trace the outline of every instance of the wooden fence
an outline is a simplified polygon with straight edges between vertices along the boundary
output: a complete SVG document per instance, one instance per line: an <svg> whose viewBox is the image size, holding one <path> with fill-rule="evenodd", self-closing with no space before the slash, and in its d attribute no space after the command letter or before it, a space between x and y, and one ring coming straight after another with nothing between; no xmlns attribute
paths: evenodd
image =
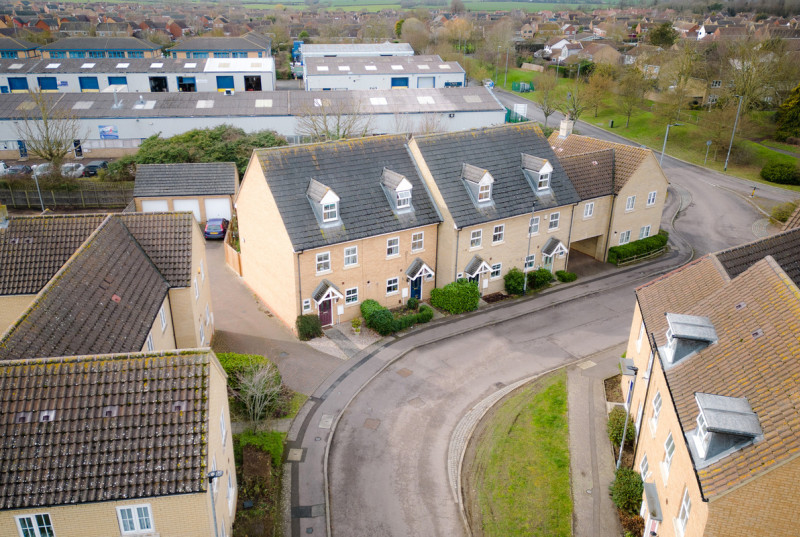
<svg viewBox="0 0 800 537"><path fill-rule="evenodd" d="M73 190L42 190L41 194L44 205L49 208L112 208L125 207L133 200L133 188L128 186L123 188L97 188ZM0 192L0 204L6 205L10 208L23 209L44 209L40 201L38 192L34 189L16 189L2 188Z"/></svg>

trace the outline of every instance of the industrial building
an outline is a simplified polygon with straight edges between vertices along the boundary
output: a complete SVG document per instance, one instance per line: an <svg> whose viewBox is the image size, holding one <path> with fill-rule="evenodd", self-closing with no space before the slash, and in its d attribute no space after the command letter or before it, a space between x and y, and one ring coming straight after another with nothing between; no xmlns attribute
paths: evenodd
<svg viewBox="0 0 800 537"><path fill-rule="evenodd" d="M430 56L384 57L310 57L305 61L303 78L305 90L382 90L405 88L409 89L459 87L466 85L466 72L457 62L445 62L437 55Z"/></svg>
<svg viewBox="0 0 800 537"><path fill-rule="evenodd" d="M112 92L202 92L273 91L275 87L274 58L269 58L145 59L55 59L0 60L0 93L26 93L31 90L36 91L73 93Z"/></svg>
<svg viewBox="0 0 800 537"><path fill-rule="evenodd" d="M410 44L406 43L392 43L388 42L368 44L366 43L352 44L313 44L303 43L300 47L300 54L303 61L309 58L316 57L369 57L392 56L414 56L414 51Z"/></svg>

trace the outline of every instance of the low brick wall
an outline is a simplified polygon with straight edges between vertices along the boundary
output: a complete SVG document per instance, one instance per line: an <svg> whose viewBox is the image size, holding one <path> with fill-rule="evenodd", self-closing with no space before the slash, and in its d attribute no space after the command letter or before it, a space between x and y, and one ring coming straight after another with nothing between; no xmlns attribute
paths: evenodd
<svg viewBox="0 0 800 537"><path fill-rule="evenodd" d="M224 243L225 260L227 265L231 268L240 276L242 276L240 253L235 250L230 244L231 235L228 233L225 238Z"/></svg>

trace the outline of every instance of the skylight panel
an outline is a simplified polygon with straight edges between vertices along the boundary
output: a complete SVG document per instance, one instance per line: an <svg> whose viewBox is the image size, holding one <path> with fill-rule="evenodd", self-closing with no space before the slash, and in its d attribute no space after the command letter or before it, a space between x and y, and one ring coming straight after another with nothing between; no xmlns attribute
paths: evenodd
<svg viewBox="0 0 800 537"><path fill-rule="evenodd" d="M421 70L429 70L430 68L430 66L426 64L419 64L418 67Z"/></svg>
<svg viewBox="0 0 800 537"><path fill-rule="evenodd" d="M255 107L258 108L271 108L273 105L273 100L271 99L256 99L255 103Z"/></svg>
<svg viewBox="0 0 800 537"><path fill-rule="evenodd" d="M366 65L365 68L365 70L370 71L375 71L377 70L377 66L373 65Z"/></svg>
<svg viewBox="0 0 800 537"><path fill-rule="evenodd" d="M9 69L13 69L16 70L21 69L24 65L25 64L18 63L14 63L9 66Z"/></svg>
<svg viewBox="0 0 800 537"><path fill-rule="evenodd" d="M149 101L139 101L134 104L133 109L140 110L152 110L155 106L156 102L154 99Z"/></svg>
<svg viewBox="0 0 800 537"><path fill-rule="evenodd" d="M26 101L21 103L15 108L20 111L24 110L29 111L29 110L33 110L36 106L36 104L32 101Z"/></svg>
<svg viewBox="0 0 800 537"><path fill-rule="evenodd" d="M96 64L94 63L85 63L81 65L82 70L83 69L89 69L94 68Z"/></svg>
<svg viewBox="0 0 800 537"><path fill-rule="evenodd" d="M432 96L417 96L418 103L421 104L434 104L434 100Z"/></svg>
<svg viewBox="0 0 800 537"><path fill-rule="evenodd" d="M121 69L128 68L130 64L126 62L122 62L124 63L118 63L116 66L117 69Z"/></svg>
<svg viewBox="0 0 800 537"><path fill-rule="evenodd" d="M451 66L446 64L439 64L439 68L442 69L451 69Z"/></svg>
<svg viewBox="0 0 800 537"><path fill-rule="evenodd" d="M350 67L348 66L338 66L338 70L341 71L350 71Z"/></svg>
<svg viewBox="0 0 800 537"><path fill-rule="evenodd" d="M316 107L329 106L331 105L331 101L328 99L316 99L315 97L314 102L314 106Z"/></svg>
<svg viewBox="0 0 800 537"><path fill-rule="evenodd" d="M401 65L391 65L391 69L394 70L400 71L404 70L403 66Z"/></svg>
<svg viewBox="0 0 800 537"><path fill-rule="evenodd" d="M386 98L382 97L373 97L371 98L370 99L370 103L375 106L381 106L386 105L388 104Z"/></svg>
<svg viewBox="0 0 800 537"><path fill-rule="evenodd" d="M482 102L481 96L477 95L466 95L464 96L463 97L465 102L472 103L478 103Z"/></svg>
<svg viewBox="0 0 800 537"><path fill-rule="evenodd" d="M91 108L95 102L91 101L77 101L72 107L72 109L87 110Z"/></svg>
<svg viewBox="0 0 800 537"><path fill-rule="evenodd" d="M163 68L163 63L161 62L155 62L150 65L151 68Z"/></svg>
<svg viewBox="0 0 800 537"><path fill-rule="evenodd" d="M51 63L46 66L46 69L55 69L59 67L60 67L61 64L59 63Z"/></svg>
<svg viewBox="0 0 800 537"><path fill-rule="evenodd" d="M194 63L187 63L185 64L185 68L189 69L191 68L195 68L197 67L197 63L193 62Z"/></svg>
<svg viewBox="0 0 800 537"><path fill-rule="evenodd" d="M317 71L323 71L327 72L329 70L328 66L325 66L321 65L316 67L317 69Z"/></svg>
<svg viewBox="0 0 800 537"><path fill-rule="evenodd" d="M214 102L214 100L198 100L196 106L197 109L205 108L206 109L213 108Z"/></svg>

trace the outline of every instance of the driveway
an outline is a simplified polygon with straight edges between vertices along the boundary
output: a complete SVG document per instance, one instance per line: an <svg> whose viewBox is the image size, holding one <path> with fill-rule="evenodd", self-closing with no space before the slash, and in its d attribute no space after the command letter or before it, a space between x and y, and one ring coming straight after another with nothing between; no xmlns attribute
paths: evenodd
<svg viewBox="0 0 800 537"><path fill-rule="evenodd" d="M342 363L340 359L318 351L298 340L288 328L270 313L266 307L231 269L225 263L222 241L206 241L206 252L216 330L212 345L216 352L234 352L265 355L278 366L285 384L295 391L306 394L312 394L320 383Z"/></svg>

